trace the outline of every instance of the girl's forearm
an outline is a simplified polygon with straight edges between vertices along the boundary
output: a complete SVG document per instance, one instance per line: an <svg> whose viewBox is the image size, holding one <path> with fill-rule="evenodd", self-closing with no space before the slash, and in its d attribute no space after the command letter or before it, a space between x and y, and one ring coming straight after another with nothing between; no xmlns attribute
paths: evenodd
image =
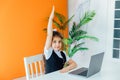
<svg viewBox="0 0 120 80"><path fill-rule="evenodd" d="M75 63L70 64L69 66L65 67L59 71L62 73L64 73L69 71L77 67L77 64Z"/></svg>
<svg viewBox="0 0 120 80"><path fill-rule="evenodd" d="M72 64L71 64L68 66L64 68L68 71L69 71L75 68L76 68L77 65L74 63Z"/></svg>

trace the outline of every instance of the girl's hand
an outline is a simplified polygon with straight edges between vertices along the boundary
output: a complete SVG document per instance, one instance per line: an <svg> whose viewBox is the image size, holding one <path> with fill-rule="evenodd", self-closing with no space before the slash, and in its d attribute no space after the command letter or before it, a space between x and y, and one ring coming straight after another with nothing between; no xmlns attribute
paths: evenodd
<svg viewBox="0 0 120 80"><path fill-rule="evenodd" d="M53 19L54 17L54 13L55 9L53 5L53 7L50 15L50 19Z"/></svg>
<svg viewBox="0 0 120 80"><path fill-rule="evenodd" d="M68 69L64 68L60 70L59 69L60 73L64 73L70 71Z"/></svg>

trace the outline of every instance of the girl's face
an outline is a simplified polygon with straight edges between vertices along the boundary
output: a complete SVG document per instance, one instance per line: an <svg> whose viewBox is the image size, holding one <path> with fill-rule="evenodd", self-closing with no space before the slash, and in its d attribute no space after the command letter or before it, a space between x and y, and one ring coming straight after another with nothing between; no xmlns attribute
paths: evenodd
<svg viewBox="0 0 120 80"><path fill-rule="evenodd" d="M60 50L62 45L62 39L60 37L56 36L54 38L53 36L52 44L52 48L56 51Z"/></svg>

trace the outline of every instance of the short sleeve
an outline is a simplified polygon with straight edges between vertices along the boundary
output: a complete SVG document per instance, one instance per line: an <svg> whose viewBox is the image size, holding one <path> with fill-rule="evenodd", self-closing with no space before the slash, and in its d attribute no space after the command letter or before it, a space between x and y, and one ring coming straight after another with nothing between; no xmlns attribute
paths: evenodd
<svg viewBox="0 0 120 80"><path fill-rule="evenodd" d="M45 47L44 50L44 54L46 59L49 59L52 54L53 48L49 48L48 51Z"/></svg>
<svg viewBox="0 0 120 80"><path fill-rule="evenodd" d="M64 53L66 57L66 61L69 61L70 58L69 57L64 50L63 53Z"/></svg>

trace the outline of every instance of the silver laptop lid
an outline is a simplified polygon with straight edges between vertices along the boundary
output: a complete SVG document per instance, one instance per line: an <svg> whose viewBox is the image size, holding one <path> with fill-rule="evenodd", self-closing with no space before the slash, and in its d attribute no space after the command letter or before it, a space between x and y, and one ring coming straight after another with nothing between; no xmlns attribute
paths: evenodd
<svg viewBox="0 0 120 80"><path fill-rule="evenodd" d="M91 56L91 58L88 71L87 76L88 77L100 71L101 69L102 64L103 60L104 52L100 53L99 53Z"/></svg>

